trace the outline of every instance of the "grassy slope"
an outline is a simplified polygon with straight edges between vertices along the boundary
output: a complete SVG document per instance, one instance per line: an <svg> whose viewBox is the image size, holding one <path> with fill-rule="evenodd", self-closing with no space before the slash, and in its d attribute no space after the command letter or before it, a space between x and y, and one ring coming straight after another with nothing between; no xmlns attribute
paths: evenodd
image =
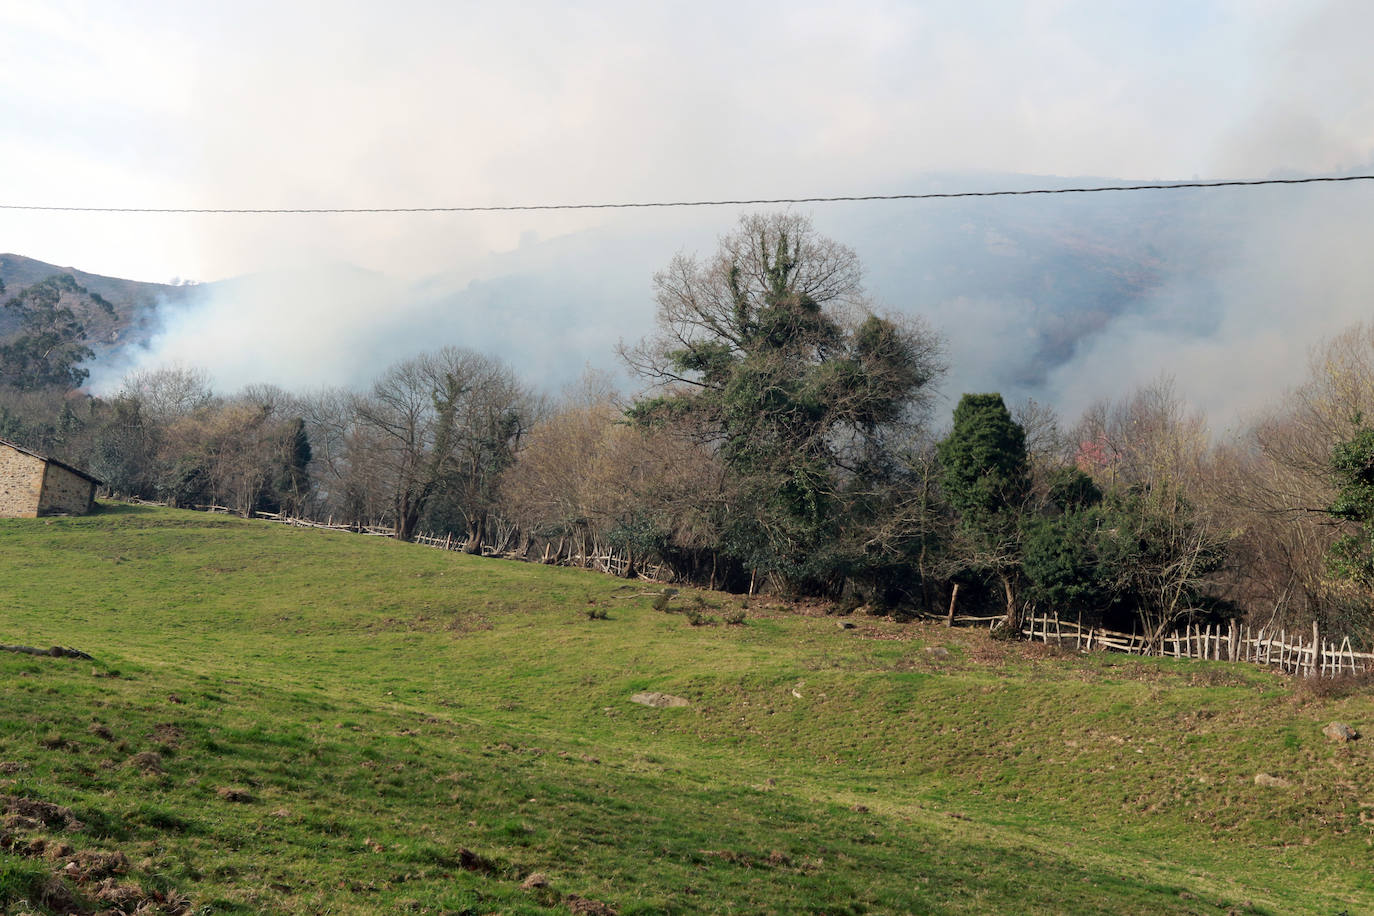
<svg viewBox="0 0 1374 916"><path fill-rule="evenodd" d="M840 631L833 620L753 605L747 625L690 627L683 615L656 612L641 588L591 573L479 559L373 539L172 511L118 507L86 519L0 521L0 642L71 645L96 655L97 663L1 654L0 793L69 805L86 828L64 838L76 847L123 850L144 889L178 888L209 912L543 912L567 893L606 902L622 913L699 912L1340 913L1374 910L1369 862L1374 795L1365 743L1334 746L1319 733L1326 721L1370 722L1374 699L1317 696L1249 667L1009 650L976 633L859 618L857 630ZM639 689L688 697L691 708L654 710L626 702ZM0 897L39 865L0 852ZM163 772L144 772L131 758L156 751ZM1256 772L1285 776L1292 787L1256 787ZM547 874L550 888L521 890L530 872ZM251 802L226 802L220 788L246 789Z"/></svg>

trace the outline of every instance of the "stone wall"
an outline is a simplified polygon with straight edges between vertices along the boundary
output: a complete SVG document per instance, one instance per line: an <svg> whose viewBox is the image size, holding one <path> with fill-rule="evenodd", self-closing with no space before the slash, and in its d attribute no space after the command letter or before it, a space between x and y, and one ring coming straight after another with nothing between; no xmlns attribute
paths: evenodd
<svg viewBox="0 0 1374 916"><path fill-rule="evenodd" d="M45 462L38 458L31 456L0 443L0 517L35 517L38 513L44 476Z"/></svg>
<svg viewBox="0 0 1374 916"><path fill-rule="evenodd" d="M37 515L66 514L79 515L88 513L91 509L96 484L92 481L56 464L48 463L42 485L42 492L37 509Z"/></svg>

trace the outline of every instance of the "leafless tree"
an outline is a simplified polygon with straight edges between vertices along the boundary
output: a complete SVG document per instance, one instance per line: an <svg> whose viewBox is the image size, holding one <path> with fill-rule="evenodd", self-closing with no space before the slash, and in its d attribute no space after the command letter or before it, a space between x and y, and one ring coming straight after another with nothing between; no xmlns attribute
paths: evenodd
<svg viewBox="0 0 1374 916"><path fill-rule="evenodd" d="M380 475L380 484L390 495L390 515L396 536L406 540L414 536L417 524L440 492L448 494L450 506L466 527L467 550L480 551L497 477L513 455L537 410L537 400L522 387L507 366L473 351L450 347L400 363L387 370L367 394L356 397L352 404L358 427L350 443L353 461Z"/></svg>
<svg viewBox="0 0 1374 916"><path fill-rule="evenodd" d="M1089 410L1076 430L1078 467L1091 474L1116 503L1118 528L1111 533L1117 591L1135 598L1146 634L1154 646L1180 621L1197 611L1198 596L1216 588L1218 572L1237 533L1213 508L1213 498L1205 486L1209 481L1210 440L1204 417L1190 410L1177 393L1172 379L1166 377L1140 389L1119 404L1100 403Z"/></svg>

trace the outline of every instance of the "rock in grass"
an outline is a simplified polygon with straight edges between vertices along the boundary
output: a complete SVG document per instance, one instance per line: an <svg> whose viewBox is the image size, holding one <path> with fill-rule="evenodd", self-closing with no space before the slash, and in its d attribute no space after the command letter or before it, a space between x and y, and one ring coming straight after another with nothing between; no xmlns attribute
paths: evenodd
<svg viewBox="0 0 1374 916"><path fill-rule="evenodd" d="M545 888L549 886L549 882L546 875L539 872L535 872L526 877L520 887L525 890L531 890L539 888Z"/></svg>
<svg viewBox="0 0 1374 916"><path fill-rule="evenodd" d="M688 700L678 697L657 692L645 692L636 694L630 698L632 702L654 708L685 707L690 705Z"/></svg>
<svg viewBox="0 0 1374 916"><path fill-rule="evenodd" d="M1265 773L1258 773L1254 778L1254 782L1257 786L1281 788L1290 786L1291 782L1284 778Z"/></svg>
<svg viewBox="0 0 1374 916"><path fill-rule="evenodd" d="M1333 721L1323 728L1323 734L1331 740L1343 743L1358 739L1360 735L1357 731L1347 724L1337 721Z"/></svg>
<svg viewBox="0 0 1374 916"><path fill-rule="evenodd" d="M252 794L248 791L244 789L233 787L222 787L217 790L218 796L226 802L235 803L250 803L254 800Z"/></svg>

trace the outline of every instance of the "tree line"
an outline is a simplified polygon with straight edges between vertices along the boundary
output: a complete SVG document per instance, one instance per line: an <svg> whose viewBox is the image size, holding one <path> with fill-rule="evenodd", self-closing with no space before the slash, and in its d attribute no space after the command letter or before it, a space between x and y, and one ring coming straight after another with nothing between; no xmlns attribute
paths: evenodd
<svg viewBox="0 0 1374 916"><path fill-rule="evenodd" d="M1374 627L1374 380L1374 327L1355 327L1315 349L1306 381L1239 432L1219 444L1164 378L1116 402L1099 402L1070 424L1037 402L1008 405L997 393L965 393L947 420L934 414L936 386L945 369L940 336L918 318L881 313L864 298L859 257L794 214L748 215L708 258L680 255L655 277L657 331L620 353L644 385L629 399L596 373L555 397L530 389L502 360L453 346L397 363L364 389L290 392L264 384L221 396L195 368L132 373L115 394L97 398L79 390L89 352L64 297L86 294L69 276L33 285L4 304L19 330L0 346L0 436L88 467L114 493L188 506L219 505L243 514L278 512L353 525L387 525L403 540L423 533L454 536L467 550L562 562L614 550L628 576L650 566L673 579L723 589L817 598L896 615L982 607L1004 616L1003 633L1017 634L1026 613L1043 608L1158 640L1178 624L1244 618L1254 626L1304 628L1315 622L1368 643Z"/></svg>

